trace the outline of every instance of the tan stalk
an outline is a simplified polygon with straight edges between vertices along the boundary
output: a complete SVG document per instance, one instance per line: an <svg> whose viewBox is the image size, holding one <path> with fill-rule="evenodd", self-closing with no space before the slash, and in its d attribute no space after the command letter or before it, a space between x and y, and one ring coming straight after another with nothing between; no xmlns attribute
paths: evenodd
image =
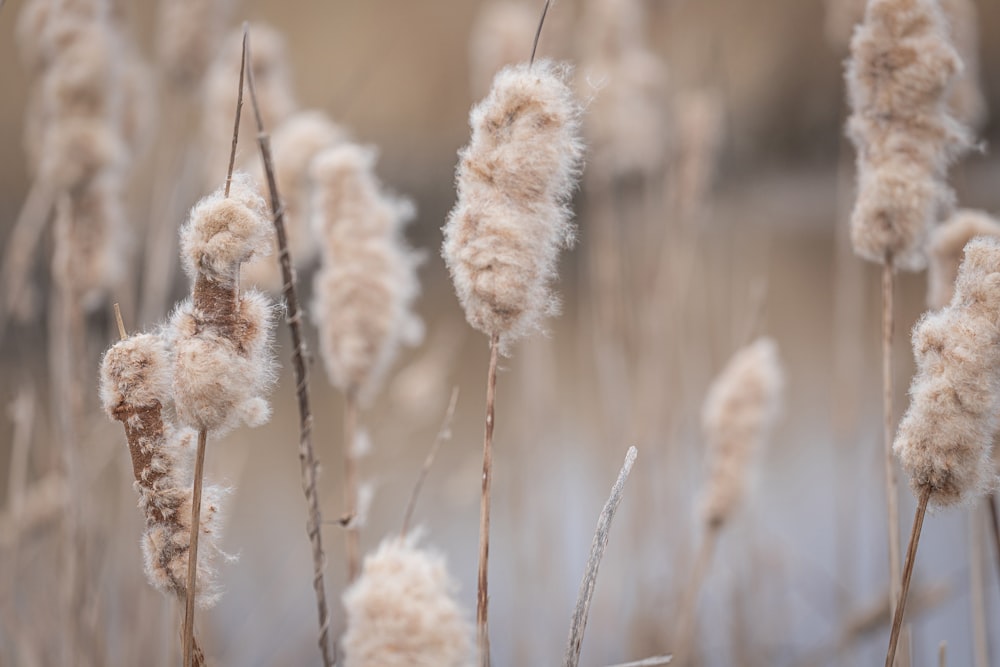
<svg viewBox="0 0 1000 667"><path fill-rule="evenodd" d="M990 513L991 530L993 535L995 546L994 551L997 563L998 581L1000 583L1000 508L998 508L998 501L995 493L988 494L987 503Z"/></svg>
<svg viewBox="0 0 1000 667"><path fill-rule="evenodd" d="M498 361L499 335L495 333L491 336L490 347L490 358L487 385L484 439L479 552L477 607L477 641L480 667L490 667L490 649L488 627L488 569L491 489L492 475L492 447L494 418L496 374Z"/></svg>
<svg viewBox="0 0 1000 667"><path fill-rule="evenodd" d="M292 362L296 384L299 418L299 456L303 488L307 504L307 531L312 549L313 569L313 586L316 598L319 627L318 640L324 667L332 667L336 661L336 650L331 645L329 628L330 624L323 571L325 560L320 529L322 521L316 484L319 464L315 456L312 440L312 417L309 399L308 369L306 363L306 346L301 327L301 314L284 221L284 208L277 188L269 137L265 130L256 94L252 68L248 71L247 82L258 133L257 138L267 180L274 223L279 249L279 260L284 285L283 292L286 309L286 321L292 337ZM248 56L250 49L247 25L244 25L244 59Z"/></svg>
<svg viewBox="0 0 1000 667"><path fill-rule="evenodd" d="M360 571L360 542L358 510L359 484L357 440L358 405L357 392L353 390L347 390L345 398L344 436L344 499L345 511L343 521L345 528L345 540L348 584L354 582Z"/></svg>
<svg viewBox="0 0 1000 667"><path fill-rule="evenodd" d="M898 602L895 607L889 645L885 665L887 667L892 667L902 627L903 616L917 549L925 515L932 488L929 484L922 488L915 516L906 556Z"/></svg>

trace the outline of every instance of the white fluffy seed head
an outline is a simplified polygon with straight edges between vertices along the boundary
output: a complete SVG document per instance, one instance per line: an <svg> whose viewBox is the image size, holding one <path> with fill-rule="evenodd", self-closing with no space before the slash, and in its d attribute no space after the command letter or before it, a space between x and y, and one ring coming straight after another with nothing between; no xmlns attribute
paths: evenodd
<svg viewBox="0 0 1000 667"><path fill-rule="evenodd" d="M343 601L347 616L347 628L343 641L346 667L466 667L472 665L471 628L454 598L455 586L446 569L444 559L436 554L416 547L412 539L391 538L384 540L376 552L366 557L360 577L344 594Z"/></svg>
<svg viewBox="0 0 1000 667"><path fill-rule="evenodd" d="M931 503L944 506L965 502L996 486L996 473L990 458L991 447L998 430L1000 407L1000 240L983 236L967 243L951 304L941 310L927 313L913 330L913 345L917 368L910 390L911 403L900 424L893 449L910 477L911 486L917 494L929 488Z"/></svg>
<svg viewBox="0 0 1000 667"><path fill-rule="evenodd" d="M375 152L369 148L346 143L325 150L314 160L312 172L316 187L313 209L313 228L321 246L322 266L315 278L315 298L312 315L320 331L320 348L331 383L344 391L359 392L363 400L370 399L402 346L419 344L423 333L422 321L411 310L419 291L416 271L422 256L408 247L402 233L403 226L414 216L411 203L385 195L374 173Z"/></svg>
<svg viewBox="0 0 1000 667"><path fill-rule="evenodd" d="M199 325L205 318L188 299L172 314L169 329L174 357L173 391L178 420L194 429L206 429L216 435L221 435L241 424L253 427L266 423L270 416L270 408L266 398L276 377L274 356L271 350L273 322L267 298L258 292L241 292L231 338L210 327Z"/></svg>
<svg viewBox="0 0 1000 667"><path fill-rule="evenodd" d="M536 61L533 66L525 64L505 68L496 75L489 96L473 108L470 118L472 136L470 144L461 151L457 175L458 200L443 230L445 236L442 253L470 325L488 335L499 335L502 348L541 327L542 319L558 311L558 302L550 286L555 279L559 251L573 243L574 229L568 204L580 172L584 144L580 141L580 107L566 83L568 70L549 61Z"/></svg>
<svg viewBox="0 0 1000 667"><path fill-rule="evenodd" d="M167 343L163 337L155 334L138 334L116 343L105 354L102 360L100 375L100 393L102 404L108 416L114 419L124 409L139 409L166 401L170 395L172 380L172 371Z"/></svg>
<svg viewBox="0 0 1000 667"><path fill-rule="evenodd" d="M954 290L954 285L964 253L964 248L969 241L978 236L1000 237L1000 222L985 212L960 208L948 220L933 229L928 246L929 265L928 270L928 290L927 299L928 307L935 309L943 308L951 301Z"/></svg>
<svg viewBox="0 0 1000 667"><path fill-rule="evenodd" d="M924 246L930 226L949 213L955 198L946 181L947 167L954 158L973 144L970 132L949 114L948 95L963 65L951 42L946 21L936 3L929 0L870 0L863 23L854 33L846 76L852 113L847 131L858 152L858 197L851 221L851 237L855 252L869 261L884 262L889 255L896 266L910 270L921 270L925 263Z"/></svg>
<svg viewBox="0 0 1000 667"><path fill-rule="evenodd" d="M247 174L238 173L233 176L229 197L225 197L224 188L219 189L197 203L192 210L189 218L181 230L181 257L186 272L193 281L200 274L220 284L235 286L238 280L240 264L259 256L265 256L271 252L273 231L265 201Z"/></svg>
<svg viewBox="0 0 1000 667"><path fill-rule="evenodd" d="M710 387L702 412L702 427L708 450L709 476L702 498L702 516L708 526L716 528L725 523L742 501L753 462L765 444L781 407L784 378L775 342L769 338L761 338L736 353Z"/></svg>

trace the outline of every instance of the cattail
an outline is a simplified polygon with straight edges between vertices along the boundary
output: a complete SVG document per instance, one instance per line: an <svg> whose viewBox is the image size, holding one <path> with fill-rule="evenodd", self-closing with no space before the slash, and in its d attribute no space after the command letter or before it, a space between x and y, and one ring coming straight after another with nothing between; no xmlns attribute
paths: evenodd
<svg viewBox="0 0 1000 667"><path fill-rule="evenodd" d="M184 268L194 283L192 297L181 304L171 317L170 330L175 357L173 388L179 421L193 428L221 433L243 423L253 427L267 421L271 413L265 395L274 379L274 361L270 352L271 320L267 298L256 292L240 292L238 288L240 264L271 250L271 228L264 201L248 177L238 173L234 178L229 196L221 189L200 201L192 210L189 220L181 230L181 251Z"/></svg>
<svg viewBox="0 0 1000 667"><path fill-rule="evenodd" d="M230 156L233 127L232 110L236 107L238 90L234 83L240 78L243 30L234 30L224 40L206 76L202 109L202 134L206 152L203 167L204 181L213 188L221 174L226 172ZM254 47L246 67L253 69L262 121L265 127L274 128L282 124L298 107L292 83L284 37L274 28L259 23L254 25ZM248 114L243 117L241 133L253 135L255 131Z"/></svg>
<svg viewBox="0 0 1000 667"><path fill-rule="evenodd" d="M702 502L702 514L706 525L715 528L722 526L743 500L747 480L753 460L760 452L779 412L783 382L783 377L776 344L770 338L761 338L736 353L711 386L702 409L702 426L708 449L710 471Z"/></svg>
<svg viewBox="0 0 1000 667"><path fill-rule="evenodd" d="M924 245L930 226L945 215L953 204L953 194L945 180L948 163L972 144L971 134L948 113L947 97L963 65L949 38L947 24L936 3L925 0L872 0L868 5L864 24L857 30L851 43L852 56L846 72L852 115L848 123L848 134L858 150L858 195L851 221L851 236L855 252L869 261L884 262L909 270L920 270L925 264Z"/></svg>
<svg viewBox="0 0 1000 667"><path fill-rule="evenodd" d="M981 130L987 118L987 105L980 83L978 20L977 12L974 0L939 0L942 10L948 21L951 40L958 52L963 64L962 72L952 89L949 98L949 106L952 113L961 123L976 130Z"/></svg>
<svg viewBox="0 0 1000 667"><path fill-rule="evenodd" d="M457 176L458 200L444 228L443 255L468 321L476 330L498 338L501 348L540 328L542 319L557 312L559 303L552 291L559 250L572 244L574 233L568 202L580 171L583 148L579 135L581 110L566 82L569 71L547 60L505 68L497 74L488 98L473 108L470 118L473 139L461 152Z"/></svg>
<svg viewBox="0 0 1000 667"><path fill-rule="evenodd" d="M900 425L894 446L915 492L930 488L930 502L943 506L959 503L995 486L996 474L990 460L990 452L1000 413L1000 256L1000 240L993 238L977 238L967 243L950 305L939 311L927 313L913 331L913 347L918 369L910 389L911 404Z"/></svg>
<svg viewBox="0 0 1000 667"><path fill-rule="evenodd" d="M503 67L521 62L531 50L533 33L538 23L537 9L533 3L508 0L495 0L482 4L470 31L469 42L469 72L471 89L476 96L486 95L495 74Z"/></svg>
<svg viewBox="0 0 1000 667"><path fill-rule="evenodd" d="M472 664L470 629L454 597L456 586L448 574L443 557L417 547L413 538L389 538L384 540L376 552L366 557L361 576L344 594L343 601L347 616L347 629L343 639L346 667L465 667Z"/></svg>
<svg viewBox="0 0 1000 667"><path fill-rule="evenodd" d="M413 216L413 207L408 201L392 198L383 193L374 173L375 151L351 143L323 150L311 165L316 194L313 203L313 232L320 241L323 264L315 279L314 318L320 331L320 348L331 383L346 393L370 397L402 344L416 344L422 336L422 323L410 309L420 289L415 274L421 256L407 247L401 229Z"/></svg>
<svg viewBox="0 0 1000 667"><path fill-rule="evenodd" d="M592 97L588 105L584 133L591 156L590 173L606 182L619 177L656 174L663 168L669 143L667 115L667 70L663 60L646 46L643 32L644 12L641 3L635 0L592 0L586 5L585 24L580 40L584 62L580 72L582 94Z"/></svg>
<svg viewBox="0 0 1000 667"><path fill-rule="evenodd" d="M230 0L161 0L158 4L157 34L158 38L157 48L159 61L166 75L167 81L175 88L192 92L199 90L201 82L216 53L220 34L225 28Z"/></svg>
<svg viewBox="0 0 1000 667"><path fill-rule="evenodd" d="M299 111L290 116L273 132L272 141L275 173L278 190L283 195L284 213L289 250L297 268L308 265L317 257L318 247L309 225L313 187L310 169L314 157L322 150L346 140L346 132L331 121L322 111ZM279 292L283 286L277 257L261 257L242 267L241 278L244 284L252 285L272 293ZM259 177L258 182L264 183L264 179ZM262 172L259 166L255 169Z"/></svg>
<svg viewBox="0 0 1000 667"><path fill-rule="evenodd" d="M947 221L932 230L928 247L929 261L927 306L934 309L942 308L951 302L955 283L964 254L964 248L969 241L978 236L1000 237L1000 222L985 212L959 208Z"/></svg>
<svg viewBox="0 0 1000 667"><path fill-rule="evenodd" d="M139 334L117 343L103 357L101 371L101 399L108 416L123 423L132 463L136 489L146 526L142 542L146 574L151 584L160 591L183 599L186 595L186 581L191 525L191 463L196 432L173 423L171 354L165 338L158 334ZM197 601L201 607L211 606L219 597L215 561L227 557L219 546L221 503L228 490L210 484L205 488L199 528L205 556L198 560Z"/></svg>

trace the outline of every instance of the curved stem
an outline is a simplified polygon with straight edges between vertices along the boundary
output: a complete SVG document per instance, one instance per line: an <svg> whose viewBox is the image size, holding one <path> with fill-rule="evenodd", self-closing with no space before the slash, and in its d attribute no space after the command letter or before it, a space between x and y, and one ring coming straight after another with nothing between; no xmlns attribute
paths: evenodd
<svg viewBox="0 0 1000 667"><path fill-rule="evenodd" d="M890 596L891 602L890 616L895 613L900 583L900 536L898 506L898 486L892 452L894 428L893 413L894 391L893 383L892 350L894 327L894 292L893 259L890 253L886 255L882 270L882 373L883 395L883 445L886 491L886 501L889 547Z"/></svg>
<svg viewBox="0 0 1000 667"><path fill-rule="evenodd" d="M192 496L192 511L190 531L186 588L186 604L184 620L183 637L184 667L192 667L194 663L194 638L193 634L196 588L198 548L200 527L200 514L202 494L204 464L207 436L207 432L204 428L199 432L194 474L194 482Z"/></svg>
<svg viewBox="0 0 1000 667"><path fill-rule="evenodd" d="M892 667L894 660L901 630L906 601L914 566L915 557L931 490L930 486L925 486L922 490L915 516L907 551L898 603L895 606L889 646L885 663L885 667Z"/></svg>

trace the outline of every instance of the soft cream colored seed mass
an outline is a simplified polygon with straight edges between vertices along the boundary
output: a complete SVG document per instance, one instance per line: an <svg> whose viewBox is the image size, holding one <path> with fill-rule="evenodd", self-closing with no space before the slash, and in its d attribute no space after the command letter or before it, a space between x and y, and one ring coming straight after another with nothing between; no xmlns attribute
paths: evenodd
<svg viewBox="0 0 1000 667"><path fill-rule="evenodd" d="M847 131L857 150L858 176L858 197L851 221L851 237L855 252L869 261L883 262L889 253L895 266L910 270L921 270L925 263L924 246L929 228L948 213L953 205L953 194L946 181L948 163L972 144L971 135L948 111L948 95L963 66L951 42L946 21L936 3L930 0L872 0L868 5L864 21L854 34L846 76L852 113Z"/></svg>
<svg viewBox="0 0 1000 667"><path fill-rule="evenodd" d="M929 487L931 503L943 506L964 502L995 486L996 478L990 455L1000 413L1000 239L981 237L967 243L951 304L944 309L926 313L913 331L913 347L918 370L910 387L911 403L900 424L894 446L916 494Z"/></svg>
<svg viewBox="0 0 1000 667"><path fill-rule="evenodd" d="M346 667L466 667L472 664L471 629L454 597L456 586L449 575L442 556L417 548L413 541L391 538L385 540L374 553L365 558L361 577L344 593L343 600L347 618L347 628L343 641Z"/></svg>
<svg viewBox="0 0 1000 667"><path fill-rule="evenodd" d="M470 325L488 335L498 334L502 347L540 328L543 319L558 311L558 302L550 287L555 278L559 251L572 243L574 232L568 202L579 177L583 148L580 138L580 108L566 82L569 71L546 60L504 68L496 76L489 96L473 108L470 118L472 136L470 144L461 151L457 175L458 200L444 228L443 255Z"/></svg>
<svg viewBox="0 0 1000 667"><path fill-rule="evenodd" d="M743 498L753 462L760 453L780 410L784 380L775 342L768 338L761 338L736 353L711 386L702 409L702 425L707 447L709 475L702 499L703 518L709 526L720 526L733 513Z"/></svg>
<svg viewBox="0 0 1000 667"><path fill-rule="evenodd" d="M960 208L947 220L932 230L928 247L929 260L928 273L928 289L927 302L929 307L937 309L946 306L951 301L954 291L954 285L964 253L964 248L969 241L978 236L1000 237L1000 222L985 212Z"/></svg>

